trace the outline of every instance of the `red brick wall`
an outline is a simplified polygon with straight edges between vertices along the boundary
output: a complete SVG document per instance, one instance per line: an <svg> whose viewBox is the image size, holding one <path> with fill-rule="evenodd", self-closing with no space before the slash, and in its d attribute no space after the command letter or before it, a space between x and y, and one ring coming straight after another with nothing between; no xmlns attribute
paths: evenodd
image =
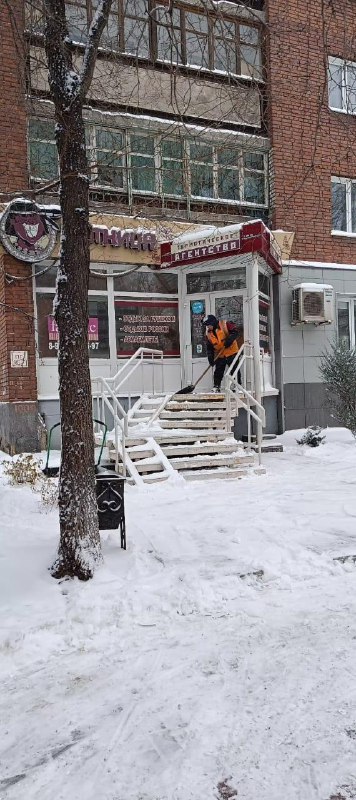
<svg viewBox="0 0 356 800"><path fill-rule="evenodd" d="M35 337L33 293L32 280L28 279L31 274L31 265L16 260L11 256L6 254L1 257L0 262L1 277L0 282L0 302L4 305L0 306L0 398L1 402L12 401L37 401L37 395ZM28 368L11 368L11 351L28 351ZM4 273L26 279L22 281L9 282Z"/></svg>
<svg viewBox="0 0 356 800"><path fill-rule="evenodd" d="M24 27L24 0L1 0L0 5L0 70L1 80L0 103L0 135L1 149L0 172L0 192L20 192L26 190L28 183L26 133L24 53L23 31Z"/></svg>
<svg viewBox="0 0 356 800"><path fill-rule="evenodd" d="M273 148L272 162L273 168L272 227L297 232L291 257L319 261L356 263L356 238L331 237L331 174L356 178L356 117L330 111L328 107L328 94L326 64L328 55L356 60L356 5L354 0L335 0L329 3L321 0L266 0L269 37L269 77L268 81L270 134Z"/></svg>

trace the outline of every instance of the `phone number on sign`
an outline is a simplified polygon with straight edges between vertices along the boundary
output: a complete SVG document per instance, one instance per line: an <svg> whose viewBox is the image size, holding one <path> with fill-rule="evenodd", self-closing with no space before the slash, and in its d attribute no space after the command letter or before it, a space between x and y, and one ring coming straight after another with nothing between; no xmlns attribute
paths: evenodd
<svg viewBox="0 0 356 800"><path fill-rule="evenodd" d="M54 350L58 351L59 347L59 345L58 341L54 342L49 342L48 345L49 350ZM93 350L98 350L99 348L99 342L89 342L88 345L88 349Z"/></svg>

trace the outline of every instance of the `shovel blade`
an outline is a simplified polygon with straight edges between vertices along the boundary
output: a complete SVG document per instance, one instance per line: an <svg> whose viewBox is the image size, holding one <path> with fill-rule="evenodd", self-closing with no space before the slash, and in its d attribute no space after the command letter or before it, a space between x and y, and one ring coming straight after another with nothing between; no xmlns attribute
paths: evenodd
<svg viewBox="0 0 356 800"><path fill-rule="evenodd" d="M183 388L174 394L177 394L175 395L185 394L189 394L193 392L196 386L191 384Z"/></svg>

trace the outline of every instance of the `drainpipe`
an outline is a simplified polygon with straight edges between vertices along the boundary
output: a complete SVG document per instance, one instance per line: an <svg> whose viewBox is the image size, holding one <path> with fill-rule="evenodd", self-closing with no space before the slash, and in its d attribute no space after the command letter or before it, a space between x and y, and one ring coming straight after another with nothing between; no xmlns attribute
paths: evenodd
<svg viewBox="0 0 356 800"><path fill-rule="evenodd" d="M251 341L253 349L254 385L256 401L260 404L262 399L261 381L260 346L259 323L259 304L258 281L258 262L257 255L253 253L252 263L252 267L250 271L250 285L249 300L251 320ZM261 463L262 426L263 425L256 425L256 441L259 458L259 463ZM261 414L260 409L256 407L256 413L260 419Z"/></svg>

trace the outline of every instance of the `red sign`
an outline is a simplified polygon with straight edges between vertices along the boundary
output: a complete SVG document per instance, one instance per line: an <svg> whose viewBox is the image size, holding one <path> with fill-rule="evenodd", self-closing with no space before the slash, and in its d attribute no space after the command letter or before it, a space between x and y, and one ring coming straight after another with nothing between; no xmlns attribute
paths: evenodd
<svg viewBox="0 0 356 800"><path fill-rule="evenodd" d="M99 323L98 318L89 318L88 327L88 337L89 341L99 341ZM59 332L57 324L53 316L48 316L47 319L48 337L49 341L59 341Z"/></svg>
<svg viewBox="0 0 356 800"><path fill-rule="evenodd" d="M180 356L179 345L178 301L165 300L159 301L142 301L138 299L130 300L115 300L117 351L117 356L131 356L140 347L162 350L165 356Z"/></svg>
<svg viewBox="0 0 356 800"><path fill-rule="evenodd" d="M217 229L215 233L201 231L201 233L189 236L184 235L172 241L161 244L161 268L165 268L202 262L232 255L238 256L249 253L259 253L275 273L280 273L282 268L282 260L277 248L272 234L262 221L258 221Z"/></svg>

